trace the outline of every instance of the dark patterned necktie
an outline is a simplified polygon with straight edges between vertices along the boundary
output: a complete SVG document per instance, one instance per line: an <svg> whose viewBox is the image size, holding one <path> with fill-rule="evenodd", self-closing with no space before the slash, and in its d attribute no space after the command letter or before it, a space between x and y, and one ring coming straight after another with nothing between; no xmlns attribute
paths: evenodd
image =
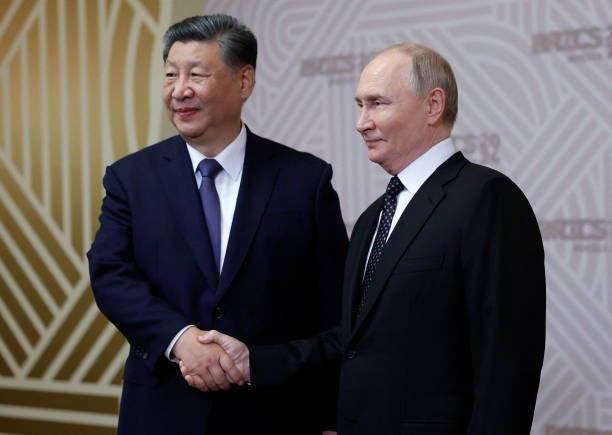
<svg viewBox="0 0 612 435"><path fill-rule="evenodd" d="M221 165L214 159L204 159L199 163L198 168L202 176L202 180L199 191L205 216L206 223L208 230L212 247L213 253L218 273L220 270L220 234L221 230L220 225L220 203L214 180L216 176L222 169Z"/></svg>
<svg viewBox="0 0 612 435"><path fill-rule="evenodd" d="M361 288L361 297L358 309L358 315L362 314L366 304L368 291L376 270L376 267L382 255L382 251L387 239L392 220L394 215L397 204L397 194L405 188L397 176L393 176L389 182L387 188L384 198L383 209L375 239L371 250Z"/></svg>

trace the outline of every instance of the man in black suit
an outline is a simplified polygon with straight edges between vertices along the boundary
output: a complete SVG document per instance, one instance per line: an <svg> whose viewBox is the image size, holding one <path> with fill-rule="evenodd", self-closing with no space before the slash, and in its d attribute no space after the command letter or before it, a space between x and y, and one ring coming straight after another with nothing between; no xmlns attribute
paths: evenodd
<svg viewBox="0 0 612 435"><path fill-rule="evenodd" d="M437 52L420 45L400 44L381 51L363 70L355 96L359 110L356 127L365 141L369 159L379 164L392 176L387 193L376 201L359 217L351 237L344 276L342 326L311 339L272 346L245 346L232 338L212 330L199 340L221 343L246 378L258 386L282 383L317 363L341 358L337 424L340 435L386 434L495 435L527 435L530 431L544 353L545 331L545 283L543 246L536 219L526 197L511 180L499 172L470 162L454 148L450 136L457 112L457 86L450 66ZM206 390L206 385L186 375L190 383Z"/></svg>
<svg viewBox="0 0 612 435"><path fill-rule="evenodd" d="M104 178L105 194L98 233L88 254L93 292L100 310L117 326L130 343L130 352L126 362L118 430L120 434L242 435L247 434L322 434L328 413L333 418L336 410L324 408L327 397L335 407L337 374L329 378L329 388L322 391L306 379L276 390L236 389L214 395L191 388L182 377L180 368L209 383L212 390L230 387L221 368L205 368L211 361L232 362L217 344L200 345L195 337L213 327L251 344L275 343L310 336L339 324L342 271L348 242L337 195L331 185L332 167L318 158L255 135L241 121L241 108L254 89L257 42L251 31L232 17L225 15L191 17L170 27L165 36L163 97L169 117L180 134L125 157L108 167ZM216 166L217 174L209 177L207 165ZM234 381L240 381L240 372L229 371Z"/></svg>

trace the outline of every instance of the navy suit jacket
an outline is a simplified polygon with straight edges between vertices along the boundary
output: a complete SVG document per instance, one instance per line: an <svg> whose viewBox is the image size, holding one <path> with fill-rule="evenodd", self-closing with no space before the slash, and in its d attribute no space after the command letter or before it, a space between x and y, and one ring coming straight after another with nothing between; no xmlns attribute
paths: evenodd
<svg viewBox="0 0 612 435"><path fill-rule="evenodd" d="M203 434L209 425L222 428L229 434L306 434L321 433L321 420L328 416L322 405L336 394L333 380L327 391L317 391L307 379L280 389L237 389L224 393L203 393L189 387L182 378L178 366L164 357L164 351L179 330L190 323L204 330L216 329L252 344L272 343L309 336L338 324L340 316L340 293L347 238L336 193L331 185L332 166L317 158L247 132L246 154L242 179L222 272L217 281L202 208L193 171L184 140L176 136L127 156L108 167L104 179L106 195L103 201L99 229L88 255L92 288L99 308L130 342L130 351L126 362L118 432L128 434Z"/></svg>
<svg viewBox="0 0 612 435"><path fill-rule="evenodd" d="M383 198L376 200L359 218L351 236L344 277L342 326L312 339L274 346L254 346L251 350L252 378L257 385L271 385L293 377L306 366L332 358L341 359L338 411L338 435L416 434L439 435L529 435L543 360L545 333L545 286L543 246L536 219L526 198L515 184L497 171L468 162L461 153L456 153L439 167L414 195L388 239L369 290L365 314L357 319L355 315L367 253L376 228Z"/></svg>

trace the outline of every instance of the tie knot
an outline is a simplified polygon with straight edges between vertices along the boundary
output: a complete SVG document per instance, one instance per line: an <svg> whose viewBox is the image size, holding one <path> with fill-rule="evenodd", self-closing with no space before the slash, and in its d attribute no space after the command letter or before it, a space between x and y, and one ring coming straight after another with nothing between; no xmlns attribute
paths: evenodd
<svg viewBox="0 0 612 435"><path fill-rule="evenodd" d="M397 176L393 176L390 180L387 187L386 194L392 196L392 197L396 197L398 193L402 191L404 188L403 184Z"/></svg>
<svg viewBox="0 0 612 435"><path fill-rule="evenodd" d="M218 173L222 170L222 166L214 159L203 159L198 165L198 169L203 177L209 177L214 179Z"/></svg>

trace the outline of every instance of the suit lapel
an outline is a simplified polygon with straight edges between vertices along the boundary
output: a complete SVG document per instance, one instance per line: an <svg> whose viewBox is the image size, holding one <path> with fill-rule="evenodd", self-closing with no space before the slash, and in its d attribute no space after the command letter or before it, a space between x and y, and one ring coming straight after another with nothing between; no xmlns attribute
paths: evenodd
<svg viewBox="0 0 612 435"><path fill-rule="evenodd" d="M356 312L358 301L361 296L361 285L365 268L365 260L375 232L380 212L383 205L383 197L380 197L363 213L355 227L353 234L351 234L351 243L347 256L344 288L346 292L344 312L349 314L348 323L352 328L356 317Z"/></svg>
<svg viewBox="0 0 612 435"><path fill-rule="evenodd" d="M455 178L460 170L468 162L459 151L452 156L437 169L420 188L414 196L402 214L383 249L382 257L378 265L368 293L368 297L364 315L360 318L353 331L357 331L369 313L384 289L387 282L396 265L436 208L446 195L444 186ZM361 258L365 258L370 244L366 244L361 251ZM375 219L379 218L377 213Z"/></svg>
<svg viewBox="0 0 612 435"><path fill-rule="evenodd" d="M169 139L168 145L160 150L159 169L160 183L165 192L168 203L186 243L194 257L198 266L211 288L217 288L217 279L216 266L212 254L212 249L194 176L190 158L187 151L185 142L178 136Z"/></svg>
<svg viewBox="0 0 612 435"><path fill-rule="evenodd" d="M256 136L247 129L247 139L245 160L242 178L233 219L222 271L216 296L220 299L231 284L243 263L250 246L254 238L271 195L278 173L279 168L273 163L274 153Z"/></svg>

